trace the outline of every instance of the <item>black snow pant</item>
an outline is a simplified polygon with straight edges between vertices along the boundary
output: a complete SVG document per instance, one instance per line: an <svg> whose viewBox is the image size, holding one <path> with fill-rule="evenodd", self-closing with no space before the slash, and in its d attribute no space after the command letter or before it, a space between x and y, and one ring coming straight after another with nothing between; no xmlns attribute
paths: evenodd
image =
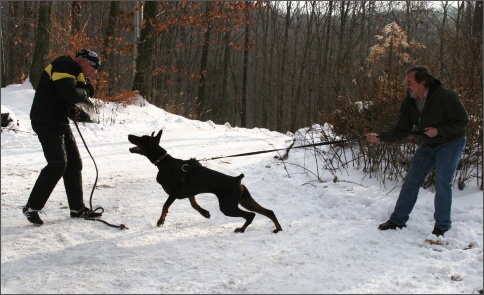
<svg viewBox="0 0 484 295"><path fill-rule="evenodd" d="M65 189L67 196L69 208L72 210L78 210L85 207L83 200L82 175L82 160L74 137L70 126L55 123L36 121L31 121L31 125L41 144L47 164L41 171L35 184L31 192L27 205L34 210L41 210L45 205L52 192L60 179L63 178Z"/></svg>

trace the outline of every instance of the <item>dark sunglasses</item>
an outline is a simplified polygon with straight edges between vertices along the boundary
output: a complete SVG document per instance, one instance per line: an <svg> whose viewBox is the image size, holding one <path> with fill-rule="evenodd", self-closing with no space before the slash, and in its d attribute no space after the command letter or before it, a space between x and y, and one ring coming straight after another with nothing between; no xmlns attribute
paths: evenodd
<svg viewBox="0 0 484 295"><path fill-rule="evenodd" d="M96 65L97 67L96 63L86 58L86 59L90 66L91 66L96 69L97 69Z"/></svg>

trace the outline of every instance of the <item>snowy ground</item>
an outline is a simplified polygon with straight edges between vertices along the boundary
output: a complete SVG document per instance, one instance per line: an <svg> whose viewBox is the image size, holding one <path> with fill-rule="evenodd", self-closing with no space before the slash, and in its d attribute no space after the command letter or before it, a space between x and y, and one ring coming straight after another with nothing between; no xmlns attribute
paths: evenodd
<svg viewBox="0 0 484 295"><path fill-rule="evenodd" d="M31 225L20 212L45 161L39 142L32 132L28 115L34 92L30 83L1 88L2 112L8 110L19 124L10 126L18 132L1 130L1 293L305 293L477 293L483 289L483 193L471 182L464 191L455 190L453 206L453 228L442 238L436 238L430 234L433 228L433 193L423 189L405 230L379 231L377 225L387 220L393 209L401 183L388 183L384 186L355 169L343 171L335 184L329 171L321 171L324 182L316 181L314 176L300 167L310 167L313 159L304 149L294 149L285 163L274 159L275 153L201 161L205 166L233 176L245 173L244 183L260 204L274 211L284 230L273 235L273 222L259 214L243 234L232 232L243 223L243 219L228 217L220 212L215 196L206 193L197 197L198 203L210 212L212 218L206 219L190 207L188 200L178 200L172 205L164 226L155 227L167 195L155 181L157 168L144 157L129 152L128 134L143 135L164 129L160 144L174 157L200 159L285 147L293 140L291 136L259 128L247 129L190 120L168 113L151 105L142 106L134 105L119 109L115 125L91 124L78 126L97 164L99 176L93 196L93 207L102 206L105 210L103 219L113 224L124 224L130 229L120 230L98 222L70 218L64 187L61 180L40 215L45 223L40 227ZM96 175L95 167L72 124L84 162L84 193L87 206ZM425 239L432 239L437 245L429 244Z"/></svg>

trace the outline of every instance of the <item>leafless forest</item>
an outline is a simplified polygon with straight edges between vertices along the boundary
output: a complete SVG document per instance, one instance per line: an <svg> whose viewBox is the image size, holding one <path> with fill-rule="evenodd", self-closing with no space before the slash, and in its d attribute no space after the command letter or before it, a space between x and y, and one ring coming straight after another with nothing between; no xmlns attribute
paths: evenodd
<svg viewBox="0 0 484 295"><path fill-rule="evenodd" d="M2 87L29 79L35 87L42 70L51 60L60 55L72 55L81 48L91 48L101 55L102 65L94 80L97 89L95 97L115 106L128 104L136 91L151 103L171 112L190 118L249 128L257 127L284 132L327 122L333 124L335 133L342 136L359 136L364 132L382 130L394 124L399 104L404 95L402 81L406 68L415 65L424 65L448 87L459 93L472 118L468 130L468 145L462 163L467 170L460 174L462 185L475 177L482 187L482 140L483 64L482 57L483 1L200 1L1 1L1 35ZM354 158L369 171L386 171L383 162L375 160L383 153L393 152L391 146L370 149L361 142ZM406 167L404 159L414 147L414 141L404 142L402 156L386 162L396 167ZM368 106L363 113L355 106L357 101ZM401 176L400 168L393 168L388 175Z"/></svg>

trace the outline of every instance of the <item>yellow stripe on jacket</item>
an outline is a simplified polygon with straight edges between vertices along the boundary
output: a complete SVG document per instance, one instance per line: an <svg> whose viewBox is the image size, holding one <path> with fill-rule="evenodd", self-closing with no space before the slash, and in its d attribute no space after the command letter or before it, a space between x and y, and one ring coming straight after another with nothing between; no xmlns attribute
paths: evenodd
<svg viewBox="0 0 484 295"><path fill-rule="evenodd" d="M86 80L84 75L82 72L76 77L73 75L66 73L56 72L52 73L52 64L49 64L45 69L45 70L49 76L52 81L56 81L61 79L68 78L75 80L77 82L81 82L86 83Z"/></svg>

